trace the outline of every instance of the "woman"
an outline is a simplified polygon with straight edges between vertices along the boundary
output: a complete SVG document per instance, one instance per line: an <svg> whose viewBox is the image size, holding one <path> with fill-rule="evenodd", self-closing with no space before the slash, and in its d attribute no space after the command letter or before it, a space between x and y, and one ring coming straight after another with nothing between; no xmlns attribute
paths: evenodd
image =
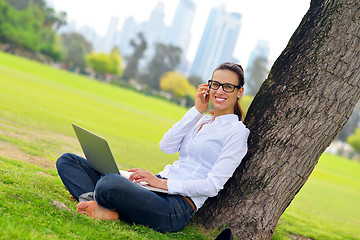
<svg viewBox="0 0 360 240"><path fill-rule="evenodd" d="M239 103L244 90L244 74L241 65L225 62L215 69L208 84L199 85L195 98L195 105L165 134L160 142L160 149L164 152L170 154L180 151L178 160L171 165L167 165L164 170L156 176L145 170L139 169L130 169L131 175L129 179L116 174L107 174L103 176L90 167L85 159L76 155L67 153L61 156L57 162L58 173L66 187L75 199L81 202L77 206L77 211L98 219L116 220L120 218L132 223L142 224L162 232L182 230L194 214L203 204L208 197L216 196L241 162L247 151L247 139L250 131L241 122L243 115ZM135 184L143 181L152 186L168 190L169 194L152 192ZM210 100L214 107L213 115L203 115L208 109Z"/></svg>

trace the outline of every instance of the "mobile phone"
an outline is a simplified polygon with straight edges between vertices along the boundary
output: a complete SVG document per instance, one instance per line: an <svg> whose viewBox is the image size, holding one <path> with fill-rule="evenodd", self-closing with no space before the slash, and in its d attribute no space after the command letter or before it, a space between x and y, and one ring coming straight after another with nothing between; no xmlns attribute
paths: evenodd
<svg viewBox="0 0 360 240"><path fill-rule="evenodd" d="M205 103L206 101L207 94L205 94L204 93L202 102ZM209 81L208 86L209 89L211 85L211 84ZM207 93L211 92L209 90L208 89Z"/></svg>

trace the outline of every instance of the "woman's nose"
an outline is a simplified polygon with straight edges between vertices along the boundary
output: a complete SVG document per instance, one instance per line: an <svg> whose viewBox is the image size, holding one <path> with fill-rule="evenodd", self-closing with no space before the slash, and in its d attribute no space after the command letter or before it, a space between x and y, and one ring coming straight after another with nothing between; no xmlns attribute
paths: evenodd
<svg viewBox="0 0 360 240"><path fill-rule="evenodd" d="M221 86L215 91L218 93L224 93L223 86Z"/></svg>

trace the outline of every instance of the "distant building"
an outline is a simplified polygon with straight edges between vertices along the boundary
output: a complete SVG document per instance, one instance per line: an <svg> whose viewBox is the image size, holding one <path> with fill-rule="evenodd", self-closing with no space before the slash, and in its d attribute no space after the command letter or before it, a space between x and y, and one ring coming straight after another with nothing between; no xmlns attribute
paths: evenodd
<svg viewBox="0 0 360 240"><path fill-rule="evenodd" d="M196 6L192 0L180 0L176 10L176 12L172 22L172 24L167 33L165 40L166 43L176 46L180 47L182 50L182 60L179 71L186 72L187 64L186 57L187 53L191 40L191 34L190 30L193 22L196 10Z"/></svg>
<svg viewBox="0 0 360 240"><path fill-rule="evenodd" d="M103 45L102 51L107 53L111 52L111 51L116 44L115 45L115 41L117 36L117 29L119 21L119 18L115 17L112 17L104 40Z"/></svg>
<svg viewBox="0 0 360 240"><path fill-rule="evenodd" d="M254 62L256 58L261 57L268 59L270 51L269 42L264 40L258 40L256 45L252 52L251 53L249 57L248 64L247 62L247 67L251 66Z"/></svg>
<svg viewBox="0 0 360 240"><path fill-rule="evenodd" d="M82 26L79 30L79 33L87 40L92 43L94 43L96 41L97 35L95 30L91 27L87 25Z"/></svg>
<svg viewBox="0 0 360 240"><path fill-rule="evenodd" d="M160 42L164 42L164 38L167 30L167 28L164 22L165 17L164 6L163 2L159 2L155 8L151 13L150 17L148 21L144 23L144 27L143 29L145 38L147 42L147 49L145 54L148 61L152 58L155 53L155 48L156 44Z"/></svg>
<svg viewBox="0 0 360 240"><path fill-rule="evenodd" d="M221 63L227 61L234 61L233 54L241 27L241 21L242 15L234 12L226 12L224 3L219 7L213 8L210 13L193 63L191 70L191 74L201 77L204 81L210 78L213 69Z"/></svg>
<svg viewBox="0 0 360 240"><path fill-rule="evenodd" d="M67 24L60 27L58 31L58 34L67 33L76 32L77 30L76 26L76 22L74 21L72 21L68 23Z"/></svg>
<svg viewBox="0 0 360 240"><path fill-rule="evenodd" d="M92 43L95 51L109 53L115 45L119 48L121 56L131 55L133 52L133 47L129 44L132 39L138 41L137 33L141 32L143 33L147 43L147 49L144 58L140 63L140 67L144 68L154 55L156 50L155 47L157 43L171 44L171 45L180 47L182 50L181 62L178 70L184 73L188 73L188 63L186 59L187 52L191 41L191 35L190 31L195 14L196 6L192 0L179 0L179 2L172 23L170 27L166 26L164 19L165 19L164 2L159 2L151 13L149 20L141 23L139 23L131 16L126 18L123 23L120 30L118 30L119 19L116 17L112 17L105 36L99 36L91 27L85 26L78 30L76 28L75 22L69 24L60 28L60 31L66 32L77 31L83 35L88 41Z"/></svg>
<svg viewBox="0 0 360 240"><path fill-rule="evenodd" d="M258 90L268 74L268 59L270 51L269 42L262 40L258 40L256 45L254 49L253 49L251 53L247 64L247 68L245 70L245 94L255 95Z"/></svg>
<svg viewBox="0 0 360 240"><path fill-rule="evenodd" d="M120 50L121 55L123 56L132 54L133 50L133 49L130 45L130 41L135 38L137 34L140 29L139 26L133 17L129 17L125 19L125 20L122 27L121 32L119 39L116 43Z"/></svg>

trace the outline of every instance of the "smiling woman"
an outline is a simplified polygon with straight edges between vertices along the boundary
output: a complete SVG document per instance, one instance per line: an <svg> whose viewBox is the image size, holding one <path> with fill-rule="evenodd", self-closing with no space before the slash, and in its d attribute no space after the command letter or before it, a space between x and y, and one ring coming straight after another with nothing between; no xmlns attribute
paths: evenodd
<svg viewBox="0 0 360 240"><path fill-rule="evenodd" d="M57 161L58 172L64 184L74 198L80 202L77 206L77 211L97 219L113 220L120 219L133 223L145 225L161 232L170 232L182 230L198 209L202 207L206 199L217 195L234 172L247 152L247 139L250 132L241 121L243 116L237 104L243 93L244 78L242 66L232 63L223 63L213 73L213 79L210 85L204 84L199 85L195 98L195 105L174 125L164 135L159 144L161 150L166 153L171 154L179 152L179 159L171 165L167 165L162 172L155 175L146 170L136 168L128 170L131 174L129 179L117 174L102 174L91 167L86 159L71 153L63 154ZM153 187L165 190L170 194L154 192L139 186L138 182L145 182ZM214 104L214 115L203 115L209 106L209 99ZM204 93L206 97L204 102Z"/></svg>
<svg viewBox="0 0 360 240"><path fill-rule="evenodd" d="M245 116L241 108L239 101L243 94L244 90L243 86L244 84L244 75L242 67L239 65L227 62L222 64L217 68L215 70L212 76L213 80L209 80L211 90L210 91L210 98L214 106L214 116L232 113L238 115L240 121ZM220 90L220 86L222 87Z"/></svg>

